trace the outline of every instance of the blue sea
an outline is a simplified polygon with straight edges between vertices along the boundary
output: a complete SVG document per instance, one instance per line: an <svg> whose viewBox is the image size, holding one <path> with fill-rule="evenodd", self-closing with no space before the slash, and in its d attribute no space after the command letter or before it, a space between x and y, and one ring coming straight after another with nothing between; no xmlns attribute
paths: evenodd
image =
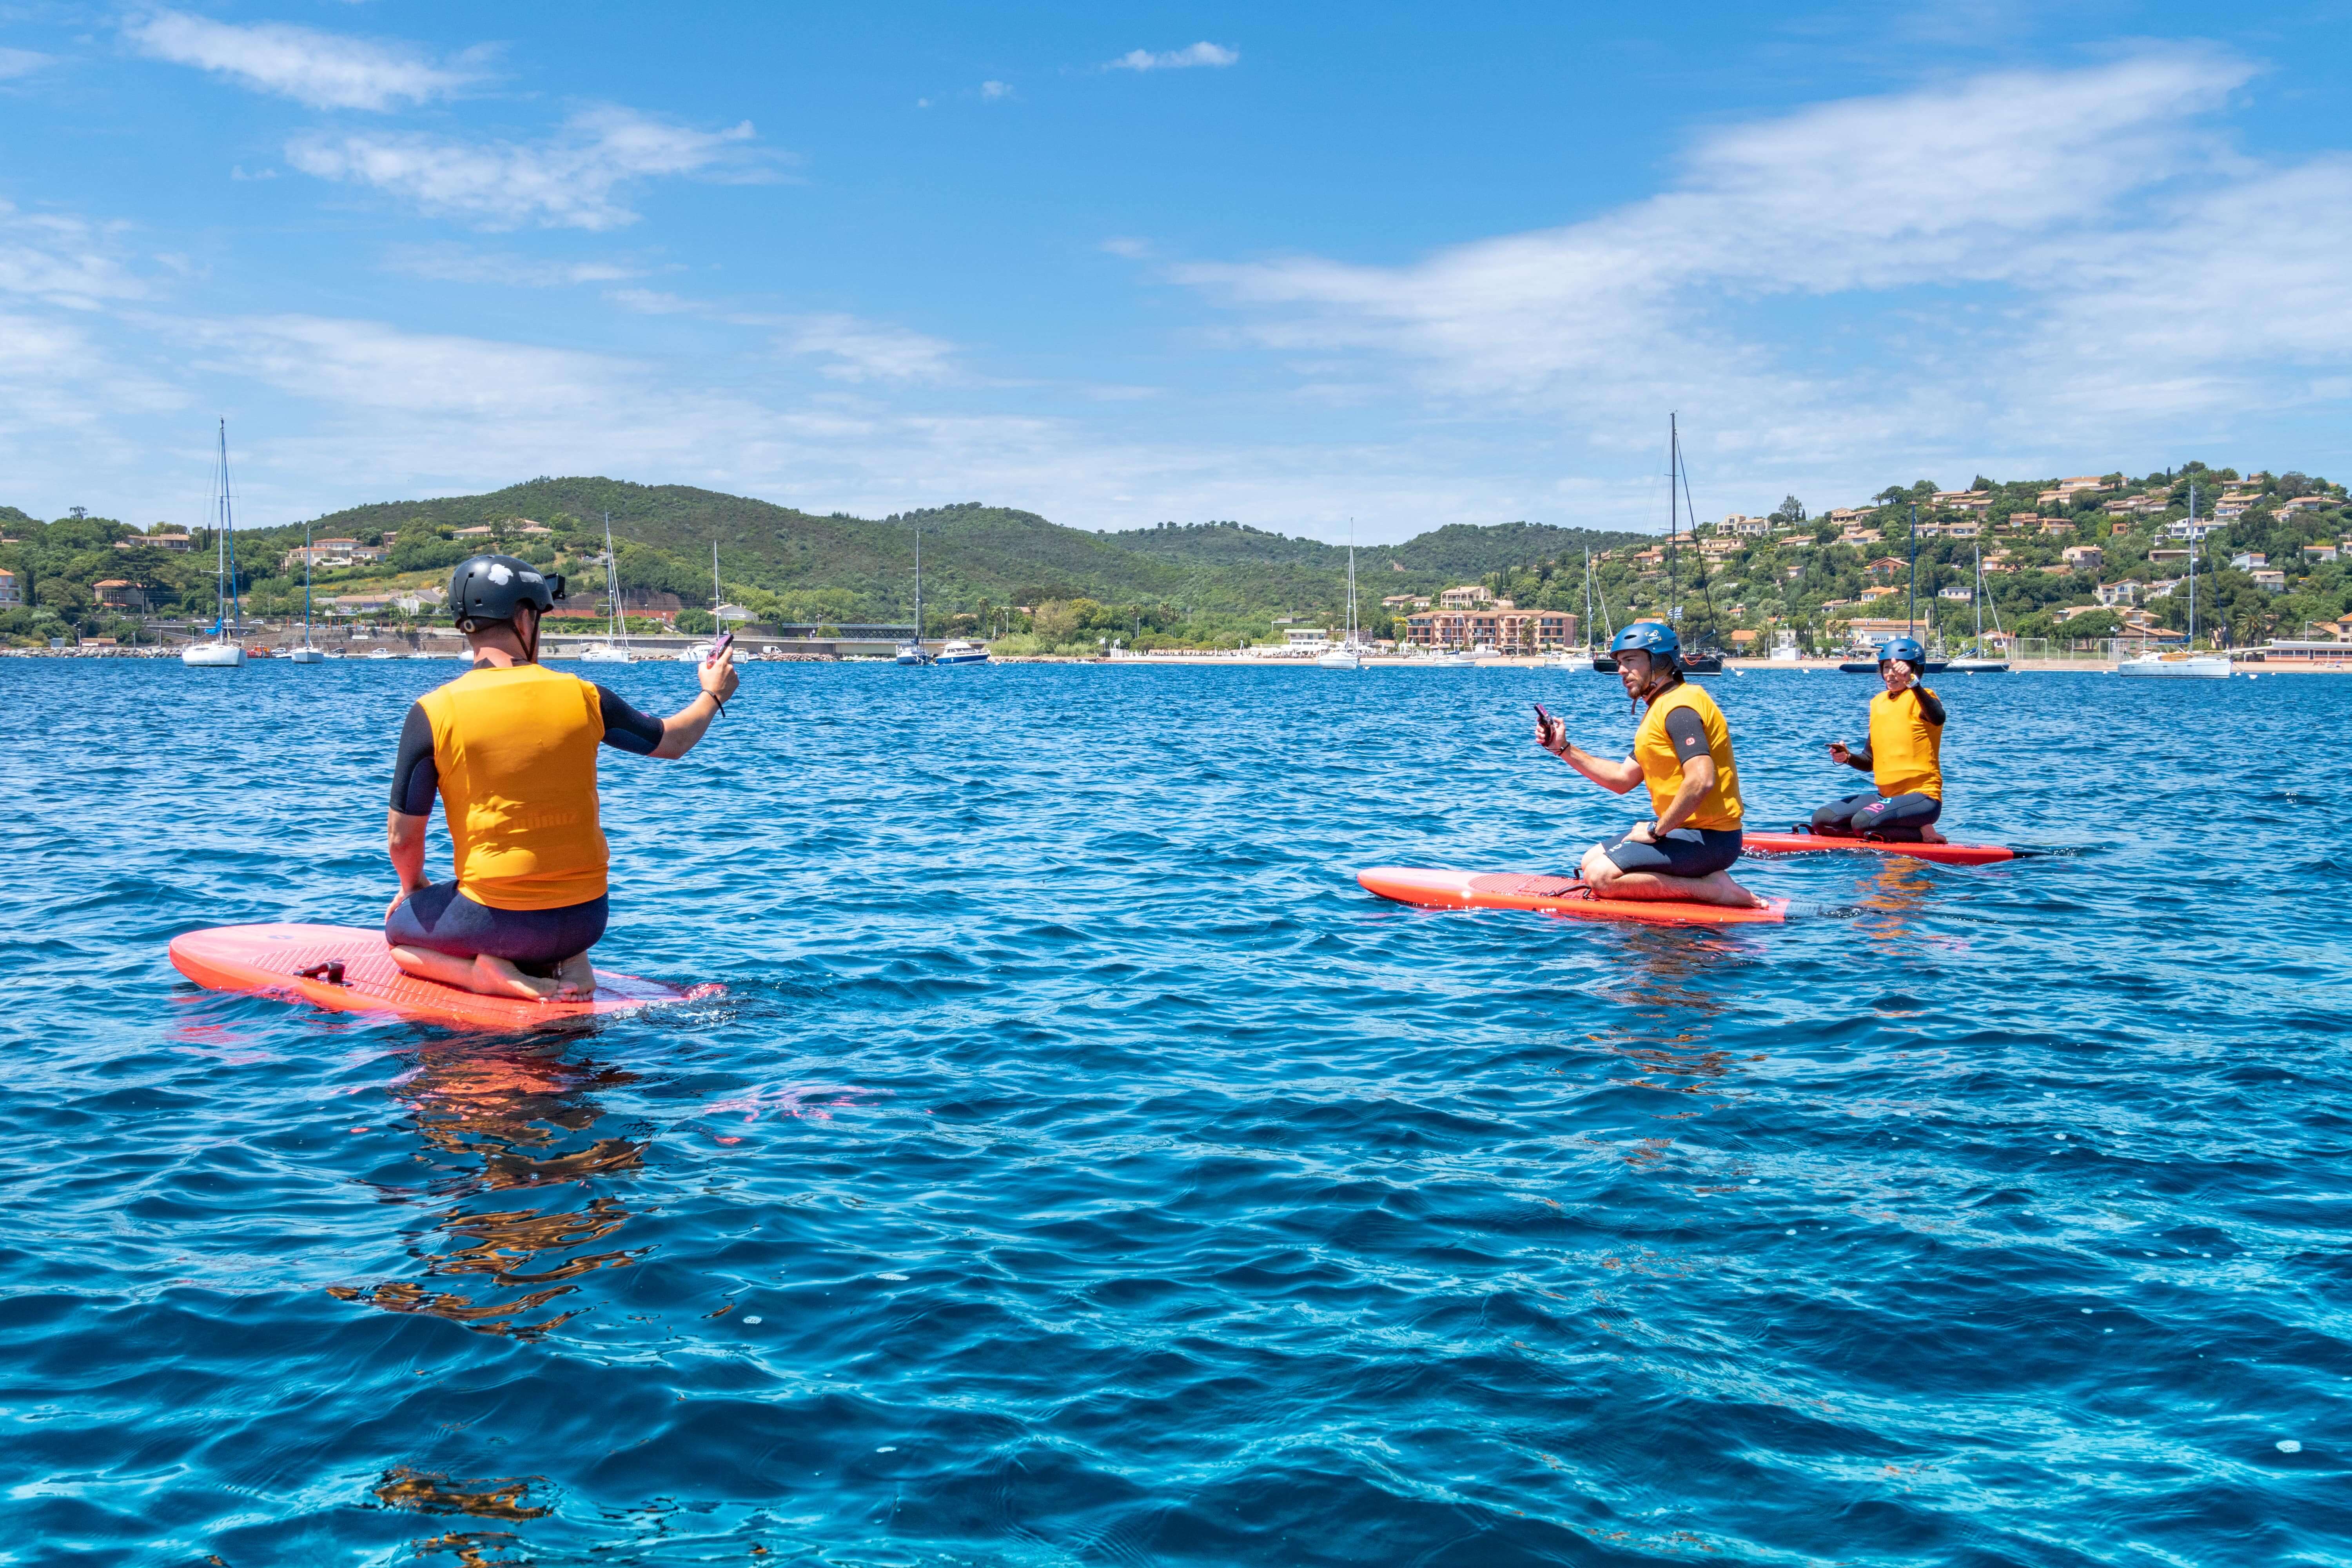
<svg viewBox="0 0 2352 1568"><path fill-rule="evenodd" d="M376 922L394 888L381 846L390 758L404 708L455 664L258 665L233 672L124 661L0 660L18 738L3 751L0 1097L0 1563L139 1564L2311 1564L2352 1563L2352 954L2346 942L2352 683L2321 677L2144 683L2090 674L1946 678L1949 835L2059 852L1978 870L1854 855L1744 862L1741 879L1821 912L1726 933L1387 905L1352 881L1370 864L1560 869L1636 814L1535 748L1531 699L1621 755L1633 722L1613 679L1580 671L763 666L689 759L604 758L615 910L604 967L726 987L724 997L566 1032L490 1037L195 989L165 962L174 934L235 921ZM1733 725L1752 825L1782 827L1860 782L1821 751L1861 731L1867 679L1772 670L1711 682ZM657 711L687 700L689 667L586 669Z"/></svg>

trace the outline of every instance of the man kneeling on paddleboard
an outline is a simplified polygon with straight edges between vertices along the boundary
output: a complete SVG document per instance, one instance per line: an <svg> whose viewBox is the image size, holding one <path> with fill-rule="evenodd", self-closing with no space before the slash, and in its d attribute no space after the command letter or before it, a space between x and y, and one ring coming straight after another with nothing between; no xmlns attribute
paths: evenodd
<svg viewBox="0 0 2352 1568"><path fill-rule="evenodd" d="M1821 807L1811 816L1811 832L1823 837L1872 837L1893 842L1944 842L1933 827L1941 811L1940 738L1948 713L1937 694L1918 683L1927 655L1922 644L1907 637L1889 640L1878 649L1878 670L1885 689L1869 703L1866 742L1858 749L1832 742L1827 750L1834 762L1873 773L1875 787Z"/></svg>
<svg viewBox="0 0 2352 1568"><path fill-rule="evenodd" d="M511 555L477 555L456 567L447 604L474 650L474 668L420 699L408 711L400 741L387 822L389 851L401 890L387 910L383 933L396 964L411 975L487 994L569 1001L593 996L596 982L587 954L606 927L608 853L600 825L597 778L599 745L663 759L680 758L698 742L740 683L729 647L698 667L701 693L667 721L651 718L602 687L538 665L540 618L563 593L563 584ZM453 840L455 880L427 885L424 870L427 825L437 792Z"/></svg>
<svg viewBox="0 0 2352 1568"><path fill-rule="evenodd" d="M1645 784L1654 817L1586 852L1580 873L1597 899L1685 900L1737 908L1762 908L1765 902L1730 879L1727 871L1742 851L1742 806L1728 724L1712 699L1684 679L1677 635L1664 623L1644 621L1626 626L1611 644L1625 690L1648 707L1635 735L1633 756L1622 762L1608 762L1567 742L1564 722L1538 710L1538 742L1595 783L1621 795Z"/></svg>

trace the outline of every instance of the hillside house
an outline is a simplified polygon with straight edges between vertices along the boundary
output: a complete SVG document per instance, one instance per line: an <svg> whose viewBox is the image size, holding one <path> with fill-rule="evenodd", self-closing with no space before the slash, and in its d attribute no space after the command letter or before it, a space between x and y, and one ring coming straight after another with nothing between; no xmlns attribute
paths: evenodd
<svg viewBox="0 0 2352 1568"><path fill-rule="evenodd" d="M115 542L114 548L122 551L143 546L177 553L188 552L192 546L191 535L185 531L173 531L163 532L131 536Z"/></svg>
<svg viewBox="0 0 2352 1568"><path fill-rule="evenodd" d="M309 547L297 547L287 552L283 557L281 569L289 573L301 569L307 557L313 571L341 569L382 562L389 552L383 547L363 545L352 537L316 540Z"/></svg>
<svg viewBox="0 0 2352 1568"><path fill-rule="evenodd" d="M2243 552L2231 557L2229 563L2231 567L2237 570L2249 572L2266 567L2267 558L2265 552Z"/></svg>
<svg viewBox="0 0 2352 1568"><path fill-rule="evenodd" d="M2256 587L2272 594L2283 594L2286 589L2286 579L2283 571L2274 569L2256 569L2250 574Z"/></svg>
<svg viewBox="0 0 2352 1568"><path fill-rule="evenodd" d="M2284 516L2300 510L2316 510L2327 504L2326 499L2314 495L2307 495L2291 499L2280 504L2276 509L2279 515Z"/></svg>
<svg viewBox="0 0 2352 1568"><path fill-rule="evenodd" d="M2336 562L2339 557L2339 546L2335 543L2322 542L2306 544L2302 547L2301 553L2305 559L2315 562L2327 563Z"/></svg>
<svg viewBox="0 0 2352 1568"><path fill-rule="evenodd" d="M1438 596L1439 606L1446 609L1458 610L1475 608L1491 602L1496 595L1482 584L1465 584L1443 590Z"/></svg>
<svg viewBox="0 0 2352 1568"><path fill-rule="evenodd" d="M149 608L149 602L143 588L135 582L123 579L107 579L93 584L93 593L97 603L100 607L143 613Z"/></svg>
<svg viewBox="0 0 2352 1568"><path fill-rule="evenodd" d="M2098 545L2079 544L2067 547L2061 552L2069 569L2095 572L2104 564L2104 552Z"/></svg>
<svg viewBox="0 0 2352 1568"><path fill-rule="evenodd" d="M2109 607L2129 606L2138 604L2142 584L2134 579L2097 584L2095 593L2098 605Z"/></svg>
<svg viewBox="0 0 2352 1568"><path fill-rule="evenodd" d="M0 569L0 605L15 605L22 603L17 576L11 571Z"/></svg>

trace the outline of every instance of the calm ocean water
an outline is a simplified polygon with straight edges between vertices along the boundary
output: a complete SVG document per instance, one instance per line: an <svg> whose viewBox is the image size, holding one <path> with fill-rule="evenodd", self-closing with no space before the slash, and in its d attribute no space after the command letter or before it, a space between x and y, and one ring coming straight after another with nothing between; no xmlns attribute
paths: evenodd
<svg viewBox="0 0 2352 1568"><path fill-rule="evenodd" d="M23 727L3 755L6 1095L0 1101L0 1563L2352 1563L2352 1134L2346 1062L2352 682L2126 683L2106 676L1947 679L1952 837L2067 847L2066 856L1973 871L1836 856L1747 864L1746 881L1852 912L1727 935L1399 909L1360 893L1350 871L1381 862L1562 869L1630 811L1534 749L1528 700L1568 715L1583 742L1622 748L1632 726L1613 679L1576 672L763 667L694 757L604 764L617 888L605 966L730 987L723 1001L540 1038L479 1038L194 990L164 960L178 931L256 920L374 922L392 889L380 843L389 757L404 706L455 665L180 667L9 659L0 679ZM1859 730L1867 680L1774 672L1721 680L1755 824L1781 826L1859 782L1818 750ZM592 671L648 708L684 700L687 667Z"/></svg>

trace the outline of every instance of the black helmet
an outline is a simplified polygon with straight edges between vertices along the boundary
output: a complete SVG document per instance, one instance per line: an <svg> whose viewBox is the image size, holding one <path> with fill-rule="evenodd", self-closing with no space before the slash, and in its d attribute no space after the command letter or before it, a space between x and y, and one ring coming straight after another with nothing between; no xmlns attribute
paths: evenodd
<svg viewBox="0 0 2352 1568"><path fill-rule="evenodd" d="M470 633L494 623L510 620L517 607L528 602L544 615L565 596L565 583L562 574L545 575L529 563L509 555L485 554L471 557L457 565L449 580L448 607L459 630Z"/></svg>

